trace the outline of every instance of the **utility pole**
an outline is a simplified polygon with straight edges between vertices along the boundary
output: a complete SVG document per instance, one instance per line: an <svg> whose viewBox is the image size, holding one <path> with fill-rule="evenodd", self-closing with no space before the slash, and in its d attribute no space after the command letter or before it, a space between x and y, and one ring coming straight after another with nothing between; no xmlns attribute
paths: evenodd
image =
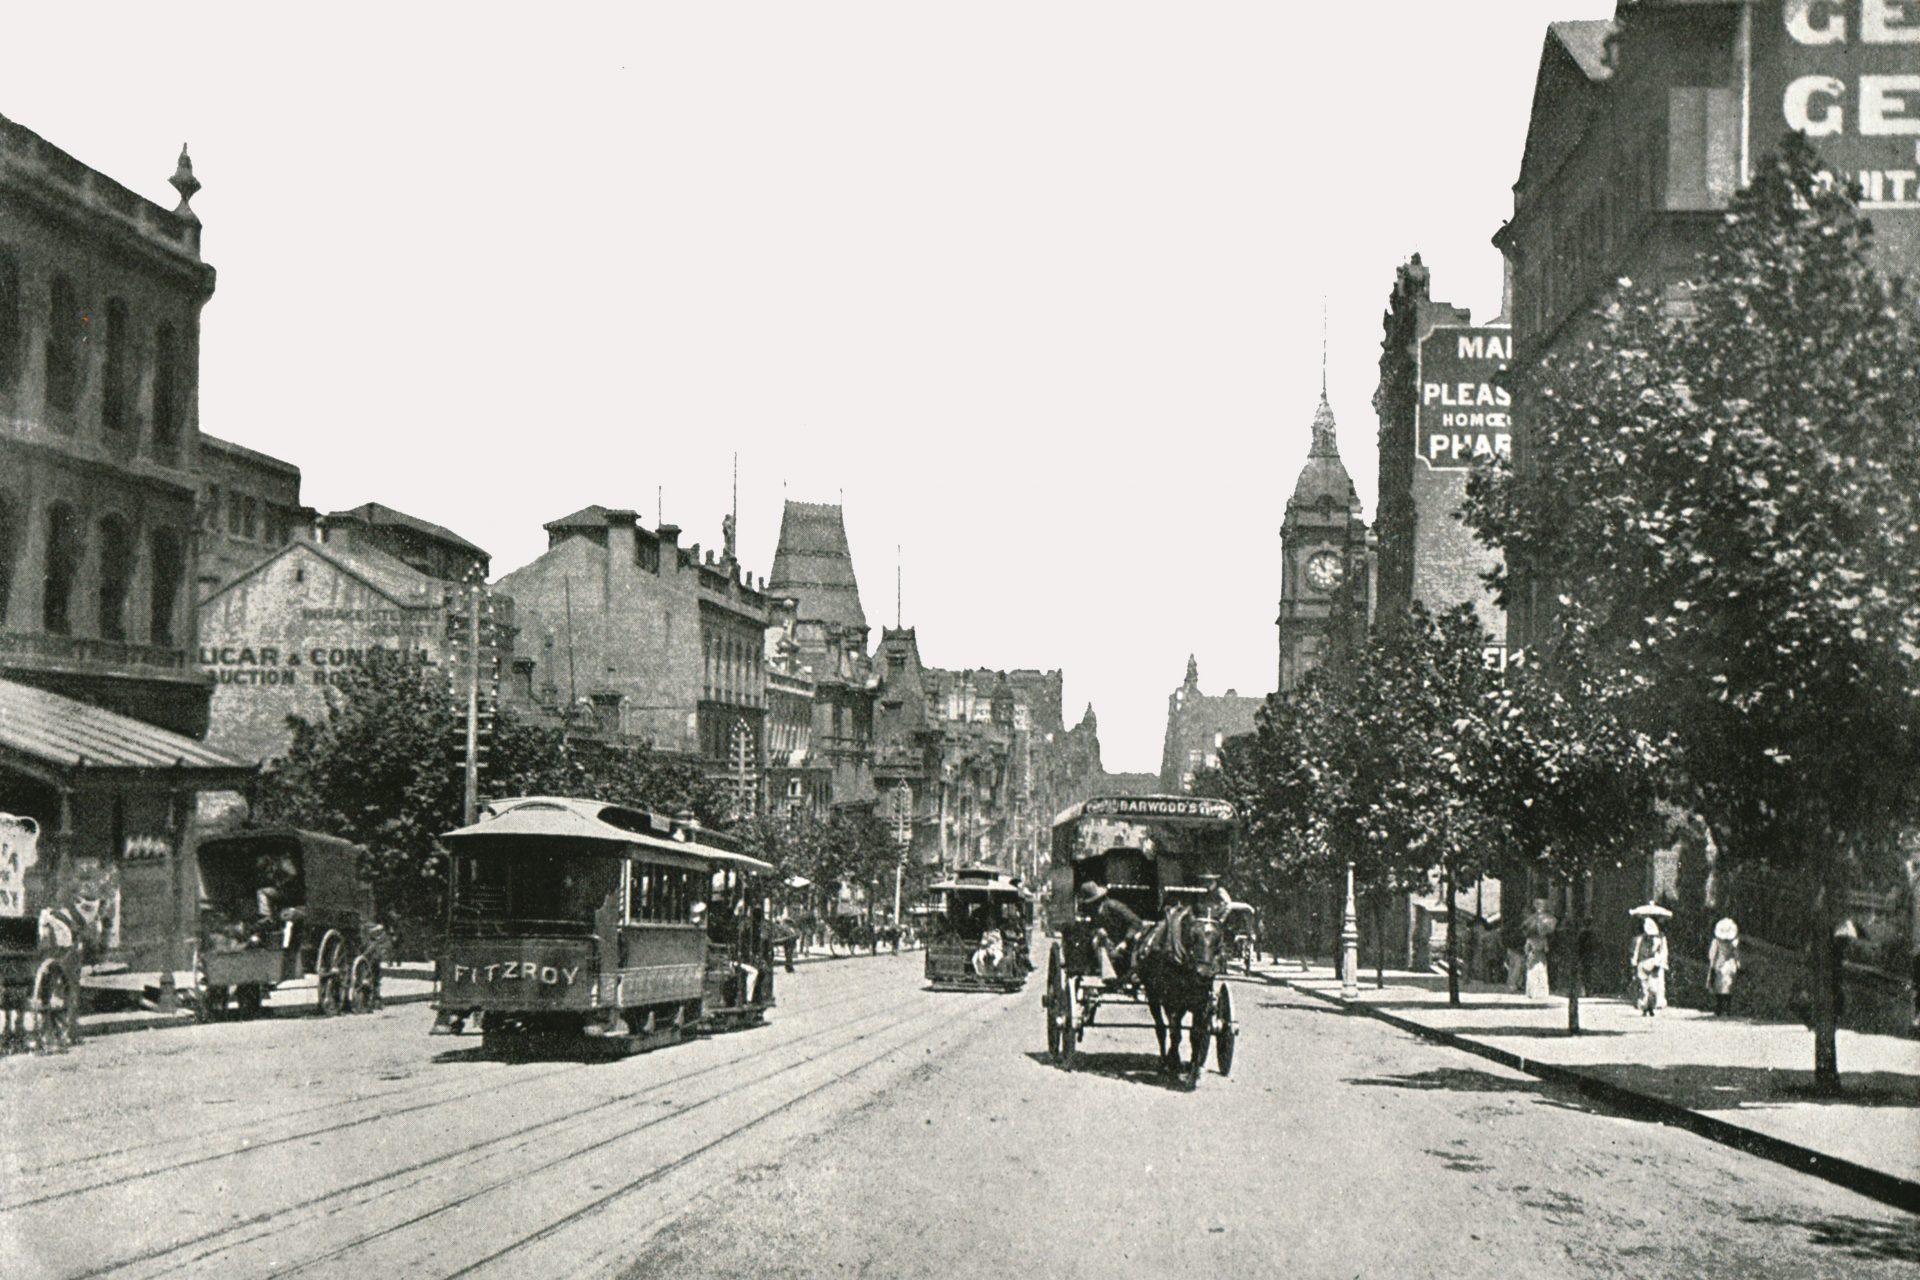
<svg viewBox="0 0 1920 1280"><path fill-rule="evenodd" d="M470 575L468 590L469 625L468 632L468 670L466 708L464 815L463 825L471 825L476 821L478 786L478 746L480 643L480 603L482 586L478 579L478 565Z"/></svg>

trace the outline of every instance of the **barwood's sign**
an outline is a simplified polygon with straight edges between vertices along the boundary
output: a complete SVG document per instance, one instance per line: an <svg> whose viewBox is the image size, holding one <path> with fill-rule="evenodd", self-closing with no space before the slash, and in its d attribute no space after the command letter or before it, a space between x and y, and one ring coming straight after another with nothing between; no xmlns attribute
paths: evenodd
<svg viewBox="0 0 1920 1280"><path fill-rule="evenodd" d="M1088 816L1141 817L1187 817L1232 820L1235 814L1231 803L1223 800L1195 797L1102 797L1088 800L1082 812Z"/></svg>
<svg viewBox="0 0 1920 1280"><path fill-rule="evenodd" d="M1509 363L1512 353L1511 330L1505 327L1437 328L1420 341L1418 361L1419 396L1415 418L1415 454L1432 470L1467 470L1477 460L1510 454L1512 437L1511 394L1497 383L1497 374Z"/></svg>

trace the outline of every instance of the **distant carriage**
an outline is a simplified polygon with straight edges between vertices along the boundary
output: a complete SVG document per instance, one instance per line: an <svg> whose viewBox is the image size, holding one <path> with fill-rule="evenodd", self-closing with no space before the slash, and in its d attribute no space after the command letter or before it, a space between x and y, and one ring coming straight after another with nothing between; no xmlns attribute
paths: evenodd
<svg viewBox="0 0 1920 1280"><path fill-rule="evenodd" d="M1189 1085L1196 1084L1211 1049L1222 1076L1231 1071L1237 1038L1231 989L1223 980L1229 952L1220 921L1208 903L1231 861L1237 815L1229 802L1193 796L1095 797L1060 814L1053 826L1053 900L1058 911L1071 911L1089 898L1111 895L1144 921L1148 929L1130 943L1132 958L1126 972L1110 972L1105 964L1095 921L1078 914L1059 921L1058 935L1049 948L1046 995L1048 1053L1054 1061L1069 1068L1104 1002L1146 1002L1153 1016L1164 1068L1184 1072ZM1191 1056L1183 1069L1178 1058L1181 1021L1190 1018Z"/></svg>
<svg viewBox="0 0 1920 1280"><path fill-rule="evenodd" d="M366 851L347 840L283 826L249 831L202 841L198 850L200 895L193 959L192 1006L204 1017L214 1017L232 1006L244 1013L257 1012L278 985L306 977L315 978L317 1010L323 1015L370 1011L380 1006L383 967L390 957L390 938L376 916L373 892L366 880Z"/></svg>
<svg viewBox="0 0 1920 1280"><path fill-rule="evenodd" d="M448 932L440 960L435 1034L461 1033L476 1022L485 1042L498 1048L599 1043L621 1053L655 1047L694 1031L759 1023L775 1002L772 946L766 908L771 866L738 852L724 836L661 815L589 799L530 797L488 804L478 822L445 836L453 854Z"/></svg>
<svg viewBox="0 0 1920 1280"><path fill-rule="evenodd" d="M80 979L86 945L98 941L99 901L84 900L35 911L30 908L24 884L24 869L32 863L41 830L33 818L0 814L0 861L6 865L5 909L13 914L0 914L0 1054L17 1050L62 1051L77 1040Z"/></svg>

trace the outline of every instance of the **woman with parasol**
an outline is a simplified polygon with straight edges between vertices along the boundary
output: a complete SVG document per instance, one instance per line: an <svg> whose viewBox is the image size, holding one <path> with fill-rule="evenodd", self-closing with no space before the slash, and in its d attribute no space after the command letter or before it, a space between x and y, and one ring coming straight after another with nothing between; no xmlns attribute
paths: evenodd
<svg viewBox="0 0 1920 1280"><path fill-rule="evenodd" d="M1708 958L1709 986L1714 997L1715 1013L1723 1016L1730 1012L1731 993L1735 979L1740 968L1740 949L1739 932L1736 922L1729 917L1722 919L1715 925Z"/></svg>

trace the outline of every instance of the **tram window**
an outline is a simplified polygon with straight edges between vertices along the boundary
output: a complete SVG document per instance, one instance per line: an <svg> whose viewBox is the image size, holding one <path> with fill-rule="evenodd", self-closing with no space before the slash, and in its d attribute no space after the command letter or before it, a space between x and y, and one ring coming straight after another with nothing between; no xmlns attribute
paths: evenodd
<svg viewBox="0 0 1920 1280"><path fill-rule="evenodd" d="M635 863L633 869L629 899L629 919L634 922L653 923L687 923L690 918L690 908L693 898L691 873L681 869L641 863Z"/></svg>

